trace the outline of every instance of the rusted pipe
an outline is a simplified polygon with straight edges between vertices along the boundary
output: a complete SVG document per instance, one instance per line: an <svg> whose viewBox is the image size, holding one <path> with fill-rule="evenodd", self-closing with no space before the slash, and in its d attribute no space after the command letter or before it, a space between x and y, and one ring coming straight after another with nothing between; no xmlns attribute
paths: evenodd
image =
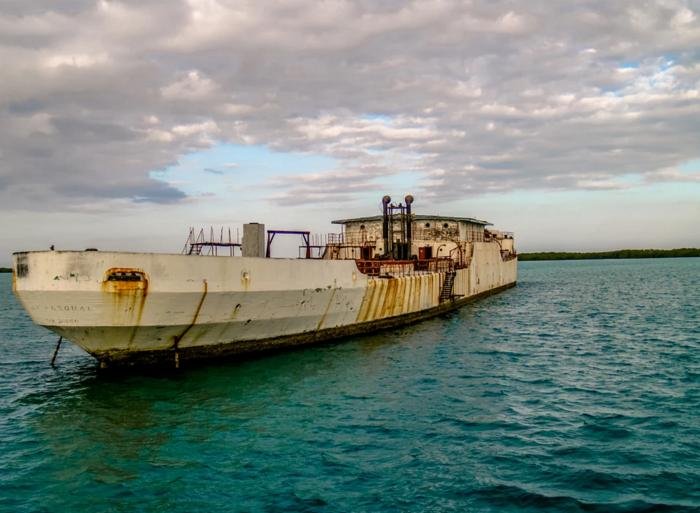
<svg viewBox="0 0 700 513"><path fill-rule="evenodd" d="M382 228L383 246L383 250L384 256L387 256L389 251L389 216L388 207L391 201L390 196L386 195L382 198L383 210L383 223Z"/></svg>
<svg viewBox="0 0 700 513"><path fill-rule="evenodd" d="M414 200L413 196L409 194L405 196L406 212L405 220L406 226L405 232L406 234L407 254L407 259L411 259L412 253L412 224L411 205Z"/></svg>

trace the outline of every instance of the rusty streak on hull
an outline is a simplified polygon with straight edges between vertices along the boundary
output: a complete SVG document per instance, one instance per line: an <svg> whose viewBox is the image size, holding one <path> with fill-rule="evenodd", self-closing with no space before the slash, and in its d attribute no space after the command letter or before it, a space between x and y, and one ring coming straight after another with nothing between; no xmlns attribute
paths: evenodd
<svg viewBox="0 0 700 513"><path fill-rule="evenodd" d="M113 306L113 312L115 319L130 319L134 317L133 327L129 336L129 344L132 344L140 325L147 296L149 282L147 274L141 269L133 268L114 267L106 270L101 289L107 296L107 303L111 302Z"/></svg>
<svg viewBox="0 0 700 513"><path fill-rule="evenodd" d="M175 363L176 367L179 367L179 354L178 347L179 343L182 339L192 328L195 324L201 311L203 305L208 291L208 284L206 280L203 280L203 292L198 304L195 310L191 323L184 329L180 335L174 337L173 344L173 349L175 353Z"/></svg>

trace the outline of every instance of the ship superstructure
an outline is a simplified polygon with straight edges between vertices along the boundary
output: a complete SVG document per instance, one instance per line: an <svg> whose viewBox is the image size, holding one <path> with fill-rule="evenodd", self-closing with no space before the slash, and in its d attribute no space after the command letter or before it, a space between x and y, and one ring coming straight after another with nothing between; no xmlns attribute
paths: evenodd
<svg viewBox="0 0 700 513"><path fill-rule="evenodd" d="M517 281L517 258L512 234L487 229L488 223L474 218L419 215L412 213L413 198L409 196L396 205L385 195L381 215L332 221L342 227L342 232L314 238L308 231L268 230L261 223L244 224L242 242L206 239L191 233L183 254L68 251L15 252L13 289L33 320L79 345L106 366L137 364L160 364L180 366L184 361L246 353L318 342L414 322L454 309L477 297L511 287ZM301 258L270 258L270 245L278 234L302 235ZM227 256L214 256L220 247L228 247Z"/></svg>

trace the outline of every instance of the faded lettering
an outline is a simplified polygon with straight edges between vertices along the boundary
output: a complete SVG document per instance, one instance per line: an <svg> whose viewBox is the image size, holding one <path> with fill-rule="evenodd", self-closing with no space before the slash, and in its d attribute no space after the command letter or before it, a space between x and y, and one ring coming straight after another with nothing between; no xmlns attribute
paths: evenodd
<svg viewBox="0 0 700 513"><path fill-rule="evenodd" d="M69 312L76 311L85 312L92 311L92 307L88 305L48 305L44 308L51 311L62 311Z"/></svg>

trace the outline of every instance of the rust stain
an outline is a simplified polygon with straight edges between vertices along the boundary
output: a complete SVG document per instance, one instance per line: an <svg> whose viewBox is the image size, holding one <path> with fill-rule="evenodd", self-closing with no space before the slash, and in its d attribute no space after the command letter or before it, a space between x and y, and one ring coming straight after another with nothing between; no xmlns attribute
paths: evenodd
<svg viewBox="0 0 700 513"><path fill-rule="evenodd" d="M394 304L393 310L391 315L398 315L402 313L403 309L405 289L407 277L397 278L397 287Z"/></svg>
<svg viewBox="0 0 700 513"><path fill-rule="evenodd" d="M176 352L179 344L182 339L190 330L194 325L199 315L208 291L208 284L205 278L203 281L203 292L198 304L196 308L191 322L186 327L180 335L174 337L173 348ZM176 358L177 360L177 352L176 354ZM176 360L176 366L178 362Z"/></svg>
<svg viewBox="0 0 700 513"><path fill-rule="evenodd" d="M406 293L405 306L404 310L408 313L413 311L413 298L415 294L416 286L416 276L411 276L408 280L408 287L406 287Z"/></svg>
<svg viewBox="0 0 700 513"><path fill-rule="evenodd" d="M410 302L411 296L410 296L412 289L413 281L413 277L411 276L406 279L404 287L402 313L406 313L410 312L411 308Z"/></svg>
<svg viewBox="0 0 700 513"><path fill-rule="evenodd" d="M129 338L129 346L133 343L135 337L142 318L144 307L148 292L149 282L148 276L142 269L132 268L115 267L106 270L101 286L102 292L108 295L107 301L113 305L113 322L118 325L133 325Z"/></svg>
<svg viewBox="0 0 700 513"><path fill-rule="evenodd" d="M413 312L417 310L417 299L419 299L420 287L420 278L421 277L417 276L412 280L410 293L407 298L408 306L407 305L408 311Z"/></svg>
<svg viewBox="0 0 700 513"><path fill-rule="evenodd" d="M414 276L409 276L406 283L403 301L403 313L407 313L411 311L411 301L414 282Z"/></svg>
<svg viewBox="0 0 700 513"><path fill-rule="evenodd" d="M393 310L396 299L397 281L399 281L395 278L390 278L386 280L387 283L386 292L383 299L379 313L378 318L388 317L393 315Z"/></svg>
<svg viewBox="0 0 700 513"><path fill-rule="evenodd" d="M421 290L422 276L415 276L414 279L413 288L411 292L411 310L416 311L420 310L420 300Z"/></svg>
<svg viewBox="0 0 700 513"><path fill-rule="evenodd" d="M417 296L416 303L416 309L420 311L423 307L424 303L423 297L425 293L426 281L425 276L420 276L417 286L418 286Z"/></svg>
<svg viewBox="0 0 700 513"><path fill-rule="evenodd" d="M408 313L415 312L438 305L441 285L445 273L429 273L431 274L407 276L396 278L378 278L369 280L358 313L356 322L373 321Z"/></svg>
<svg viewBox="0 0 700 513"><path fill-rule="evenodd" d="M375 281L370 279L367 283L367 287L365 290L356 321L358 322L362 322L366 320L368 315L368 311L375 286Z"/></svg>
<svg viewBox="0 0 700 513"><path fill-rule="evenodd" d="M372 279L367 283L372 285L368 289L368 295L366 298L366 302L367 306L363 321L373 320L376 316L377 305L379 304L383 293L384 279Z"/></svg>
<svg viewBox="0 0 700 513"><path fill-rule="evenodd" d="M133 329L131 335L130 333L129 346L133 343L138 329L141 323L144 308L147 295L147 289L144 289L143 293L140 296L140 302L139 300L136 312L136 321Z"/></svg>
<svg viewBox="0 0 700 513"><path fill-rule="evenodd" d="M337 289L334 288L332 291L331 296L325 309L323 314L322 315L316 328L317 332L321 328L325 321L328 313L332 304Z"/></svg>
<svg viewBox="0 0 700 513"><path fill-rule="evenodd" d="M399 304L401 293L401 284L403 280L402 278L397 278L393 280L394 284L394 291L392 300L390 306L387 310L386 315L387 317L391 316L396 315L396 310L398 302Z"/></svg>
<svg viewBox="0 0 700 513"><path fill-rule="evenodd" d="M362 320L365 321L369 320L371 318L372 306L376 293L377 295L378 282L371 278L368 282L368 289L365 297L364 304L367 306L364 306L365 312Z"/></svg>
<svg viewBox="0 0 700 513"><path fill-rule="evenodd" d="M399 313L406 313L410 309L410 305L408 293L410 292L410 288L411 284L410 277L403 278L401 289L402 293L401 294L401 308Z"/></svg>
<svg viewBox="0 0 700 513"><path fill-rule="evenodd" d="M241 273L241 284L243 288L243 290L247 292L249 290L250 280L250 272L244 269Z"/></svg>
<svg viewBox="0 0 700 513"><path fill-rule="evenodd" d="M372 300L369 319L372 320L379 318L379 311L383 302L384 297L386 292L386 279L378 279L376 288Z"/></svg>
<svg viewBox="0 0 700 513"><path fill-rule="evenodd" d="M101 288L104 293L108 294L113 305L113 320L116 324L129 325L133 326L129 337L128 344L131 348L142 319L144 307L148 292L149 281L147 275L142 269L116 267L106 270Z"/></svg>
<svg viewBox="0 0 700 513"><path fill-rule="evenodd" d="M134 268L127 268L115 267L107 270L102 284L102 291L122 295L130 295L132 291L147 291L149 282L147 275L142 269Z"/></svg>

